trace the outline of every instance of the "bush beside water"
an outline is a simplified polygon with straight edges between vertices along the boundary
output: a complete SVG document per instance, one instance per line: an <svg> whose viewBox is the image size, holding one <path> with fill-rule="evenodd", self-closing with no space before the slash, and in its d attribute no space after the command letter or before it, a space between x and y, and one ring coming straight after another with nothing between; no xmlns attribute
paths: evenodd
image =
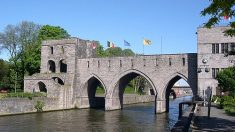
<svg viewBox="0 0 235 132"><path fill-rule="evenodd" d="M226 113L230 115L235 116L235 98L234 98L231 96L223 96L221 97L217 96L213 96L212 101L218 104L220 106L218 107L224 109Z"/></svg>

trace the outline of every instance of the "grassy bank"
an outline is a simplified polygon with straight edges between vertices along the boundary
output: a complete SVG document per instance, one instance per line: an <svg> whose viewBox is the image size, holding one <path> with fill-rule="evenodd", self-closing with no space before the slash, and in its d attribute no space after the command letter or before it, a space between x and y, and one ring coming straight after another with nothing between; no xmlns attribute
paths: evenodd
<svg viewBox="0 0 235 132"><path fill-rule="evenodd" d="M46 97L46 93L40 92L30 93L24 92L26 93L22 92L18 92L16 93L0 93L0 99L7 98L15 98L13 97L20 98L27 98L32 99L34 97Z"/></svg>

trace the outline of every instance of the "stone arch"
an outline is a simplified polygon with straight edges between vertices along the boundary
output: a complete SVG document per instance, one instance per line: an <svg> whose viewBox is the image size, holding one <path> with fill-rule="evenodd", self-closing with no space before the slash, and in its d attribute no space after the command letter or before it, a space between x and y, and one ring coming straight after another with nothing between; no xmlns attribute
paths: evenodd
<svg viewBox="0 0 235 132"><path fill-rule="evenodd" d="M184 75L180 73L177 72L177 73L172 74L169 78L168 76L168 80L166 80L163 86L163 89L161 95L162 99L165 99L166 101L165 105L166 111L167 113L169 110L169 98L168 98L171 92L172 92L171 90L173 86L178 80L183 79L188 83L192 90L192 87L189 82L188 78Z"/></svg>
<svg viewBox="0 0 235 132"><path fill-rule="evenodd" d="M63 59L59 61L60 72L65 73L67 72L67 64L65 59Z"/></svg>
<svg viewBox="0 0 235 132"><path fill-rule="evenodd" d="M48 63L48 71L54 73L55 73L56 69L56 66L54 61L53 60L49 60Z"/></svg>
<svg viewBox="0 0 235 132"><path fill-rule="evenodd" d="M53 80L57 83L61 85L64 85L64 82L61 78L57 77L52 77Z"/></svg>
<svg viewBox="0 0 235 132"><path fill-rule="evenodd" d="M143 76L150 84L154 91L155 96L155 100L156 102L157 93L158 93L156 88L154 84L150 78L149 76L144 73L140 71L135 69L130 69L132 70L128 70L120 74L116 77L114 79L111 84L111 87L109 88L114 88L110 90L112 91L108 91L111 93L111 98L116 99L118 99L119 100L114 102L118 103L120 104L114 104L116 105L120 105L117 107L122 108L123 108L123 94L125 86L134 78L140 75L141 76Z"/></svg>
<svg viewBox="0 0 235 132"><path fill-rule="evenodd" d="M45 84L44 83L40 81L39 83L38 81L38 87L40 92L44 92L47 93L47 89Z"/></svg>
<svg viewBox="0 0 235 132"><path fill-rule="evenodd" d="M104 83L97 75L93 74L89 76L84 82L82 86L82 90L81 95L83 98L88 98L88 103L90 104L86 104L89 106L87 107L94 108L100 107L104 108L105 106L105 98L107 91L106 87ZM99 85L103 86L104 90L104 94L102 97L102 95L97 97L96 94L96 90Z"/></svg>

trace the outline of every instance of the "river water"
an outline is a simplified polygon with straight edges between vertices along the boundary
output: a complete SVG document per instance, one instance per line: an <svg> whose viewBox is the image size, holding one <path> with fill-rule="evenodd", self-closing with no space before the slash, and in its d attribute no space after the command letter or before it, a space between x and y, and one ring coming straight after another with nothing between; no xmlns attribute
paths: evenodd
<svg viewBox="0 0 235 132"><path fill-rule="evenodd" d="M154 113L154 103L143 103L131 105L125 105L123 110L106 111L102 110L92 109L78 109L61 111L40 113L26 114L21 115L5 116L0 117L0 131L15 132L55 132L53 131L60 132L66 131L77 132L113 132L144 132L142 131L150 132L154 131L161 132L170 131L170 130L176 122L178 117L178 104L183 101L189 100L191 97L182 97L174 100L170 101L170 109L169 113L157 114L156 116Z"/></svg>

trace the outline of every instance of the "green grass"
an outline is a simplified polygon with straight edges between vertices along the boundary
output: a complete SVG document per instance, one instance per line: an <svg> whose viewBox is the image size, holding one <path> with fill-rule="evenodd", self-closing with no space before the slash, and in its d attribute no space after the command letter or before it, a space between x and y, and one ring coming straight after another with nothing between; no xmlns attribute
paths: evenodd
<svg viewBox="0 0 235 132"><path fill-rule="evenodd" d="M96 94L102 95L100 94L105 94L105 89L104 91L103 87L97 87L96 92Z"/></svg>
<svg viewBox="0 0 235 132"><path fill-rule="evenodd" d="M133 88L129 86L128 85L125 89L124 94L138 94L136 93L135 92L134 88ZM101 87L97 87L96 92L96 94L102 95L100 94L105 94L105 92L103 88Z"/></svg>
<svg viewBox="0 0 235 132"><path fill-rule="evenodd" d="M0 94L0 99L5 98L12 98L16 97L19 98L27 98L32 99L34 97L46 97L46 93L40 92L31 93L25 92L19 92L15 93L4 93Z"/></svg>
<svg viewBox="0 0 235 132"><path fill-rule="evenodd" d="M134 88L129 86L126 86L125 89L124 94L136 94Z"/></svg>

